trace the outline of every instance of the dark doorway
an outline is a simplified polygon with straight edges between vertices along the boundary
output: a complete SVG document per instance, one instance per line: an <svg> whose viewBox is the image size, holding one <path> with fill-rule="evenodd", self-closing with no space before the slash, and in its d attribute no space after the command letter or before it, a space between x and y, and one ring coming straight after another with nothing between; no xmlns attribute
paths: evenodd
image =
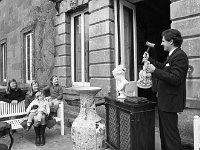
<svg viewBox="0 0 200 150"><path fill-rule="evenodd" d="M136 11L137 31L137 45L138 51L137 49L138 54L137 59L138 57L138 72L141 70L143 65L142 60L143 53L147 50L147 46L145 46L146 41L148 41L155 44L155 47L149 51L150 57L151 57L161 62L162 62L166 59L167 55L166 51L165 53L162 46L161 47L161 42L162 36L161 38L162 31L163 31L170 28L171 21L170 20L170 0L145 0L135 4L136 6ZM138 95L144 97L151 99L153 95L154 98L154 96L152 90L154 91L154 87L150 89L138 89Z"/></svg>

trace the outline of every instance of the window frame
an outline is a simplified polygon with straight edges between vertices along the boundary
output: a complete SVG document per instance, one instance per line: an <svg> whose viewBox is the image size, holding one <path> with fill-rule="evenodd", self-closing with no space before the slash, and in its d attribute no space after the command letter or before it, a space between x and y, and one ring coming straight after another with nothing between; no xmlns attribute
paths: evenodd
<svg viewBox="0 0 200 150"><path fill-rule="evenodd" d="M138 79L137 70L137 38L136 13L136 9L135 5L128 1L124 0L120 0L119 2L119 6L120 8L118 10L118 5L117 1L114 1L114 7L115 25L115 66L121 65L125 66L125 57L124 40L124 6L132 10L133 12L133 38L134 60L134 80L130 81L133 85L134 83L134 87L133 91L135 91L135 96L139 95L138 94L137 85L137 77ZM117 26L118 20L121 28L118 30L118 24ZM119 65L119 55L121 58L121 62ZM119 20L118 19L117 15L118 15L119 12ZM120 46L119 44L118 40L119 42L120 40ZM117 35L120 34L120 37ZM119 30L120 33L118 33Z"/></svg>
<svg viewBox="0 0 200 150"><path fill-rule="evenodd" d="M124 0L121 0L120 3L120 31L121 51L121 63L124 67L125 65L125 58L124 41L124 32L125 34L124 29L124 6L127 7L133 11L133 41L134 45L133 43L134 53L134 81L137 81L137 38L136 21L136 7L132 4L131 3Z"/></svg>
<svg viewBox="0 0 200 150"><path fill-rule="evenodd" d="M33 43L33 33L31 32L27 32L29 33L24 34L25 38L25 62L26 60L25 64L25 68L26 72L25 75L25 79L26 83L31 83L33 80L33 45L32 47ZM27 58L28 50L27 52L28 48L28 44L27 40L28 42L28 37L30 37L30 53L29 51L30 58ZM29 68L30 70L30 74L28 75L28 70ZM30 77L30 79L28 79L28 77L29 75ZM30 62L27 61L30 60ZM29 64L30 66L27 65Z"/></svg>
<svg viewBox="0 0 200 150"><path fill-rule="evenodd" d="M34 25L30 25L26 27L21 30L20 33L21 49L21 57L22 55L21 59L22 63L21 68L21 74L23 83L28 84L29 84L34 80L35 68L34 69L35 60L33 59L35 54L34 49L35 49L34 45L35 39L34 34L35 36L35 32L34 28L35 29ZM32 49L31 51L32 63L31 62L32 66L31 64L32 69L31 70L32 74L31 76L31 80L28 80L27 82L27 75L26 71L27 73L26 66L26 48L25 50L26 44L26 40L25 36L31 33L32 37L31 35L31 43L30 41Z"/></svg>
<svg viewBox="0 0 200 150"><path fill-rule="evenodd" d="M8 62L6 61L8 61L7 52L7 41L8 40L5 39L1 40L0 44L1 48L0 46L1 54L1 59L2 57L1 64L1 81L4 83L8 82L7 81L7 66Z"/></svg>
<svg viewBox="0 0 200 150"><path fill-rule="evenodd" d="M81 68L81 77L82 81L80 82L75 82L74 75L75 77L75 68L74 64L75 64L74 56L75 52L74 53L75 49L74 44L75 39L74 32L75 29L74 24L74 18L80 15L81 17L81 33L85 33L85 29L84 27L85 23L84 16L85 13L88 13L88 9L84 9L83 11L78 12L71 15L71 74L72 86L90 86L90 82L85 82L85 64L84 60L85 60L84 52L85 44L84 39L85 41L84 34L81 34L81 65L82 63ZM88 58L89 60L89 57Z"/></svg>

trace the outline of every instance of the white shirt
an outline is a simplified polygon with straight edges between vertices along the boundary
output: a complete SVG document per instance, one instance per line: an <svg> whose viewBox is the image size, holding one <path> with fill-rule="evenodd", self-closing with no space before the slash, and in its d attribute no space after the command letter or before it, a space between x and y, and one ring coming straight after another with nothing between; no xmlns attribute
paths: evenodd
<svg viewBox="0 0 200 150"><path fill-rule="evenodd" d="M175 48L174 49L170 51L168 56L169 56L173 53L176 48L177 50L177 47Z"/></svg>

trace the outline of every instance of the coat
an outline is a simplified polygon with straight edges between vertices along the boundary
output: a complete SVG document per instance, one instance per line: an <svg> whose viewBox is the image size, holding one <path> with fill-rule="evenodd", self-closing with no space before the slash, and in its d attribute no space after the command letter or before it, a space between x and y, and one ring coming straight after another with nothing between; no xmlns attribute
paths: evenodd
<svg viewBox="0 0 200 150"><path fill-rule="evenodd" d="M19 102L23 101L25 98L25 93L19 88L15 89L17 90L11 90L9 94L8 95L5 91L2 95L1 94L0 101L8 102L6 103L11 103L13 99L14 100L17 100Z"/></svg>
<svg viewBox="0 0 200 150"><path fill-rule="evenodd" d="M44 100L41 101L37 99L34 99L27 108L27 110L26 108L27 113L31 112L33 106L36 105L39 107L35 110L40 111L41 111L47 115L49 115L50 111L50 109L49 105L48 100L47 101L45 97Z"/></svg>
<svg viewBox="0 0 200 150"><path fill-rule="evenodd" d="M158 79L157 83L158 101L158 108L163 111L170 112L182 112L185 107L186 101L186 79L188 68L188 58L185 52L179 48L177 48L169 57L164 63L157 62L156 60L149 58L150 63L154 65L156 68L152 74L154 77Z"/></svg>

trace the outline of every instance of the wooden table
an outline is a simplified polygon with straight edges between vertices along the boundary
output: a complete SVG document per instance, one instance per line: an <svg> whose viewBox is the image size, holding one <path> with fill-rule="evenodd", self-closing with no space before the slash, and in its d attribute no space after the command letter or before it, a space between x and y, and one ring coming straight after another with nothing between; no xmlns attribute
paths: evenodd
<svg viewBox="0 0 200 150"><path fill-rule="evenodd" d="M10 142L9 148L7 149L11 150L11 148L13 144L14 140L12 135L11 132L11 125L7 123L3 122L0 122L0 138L4 136L9 135L11 141ZM5 144L0 144L0 149L2 145L4 148L5 146Z"/></svg>

